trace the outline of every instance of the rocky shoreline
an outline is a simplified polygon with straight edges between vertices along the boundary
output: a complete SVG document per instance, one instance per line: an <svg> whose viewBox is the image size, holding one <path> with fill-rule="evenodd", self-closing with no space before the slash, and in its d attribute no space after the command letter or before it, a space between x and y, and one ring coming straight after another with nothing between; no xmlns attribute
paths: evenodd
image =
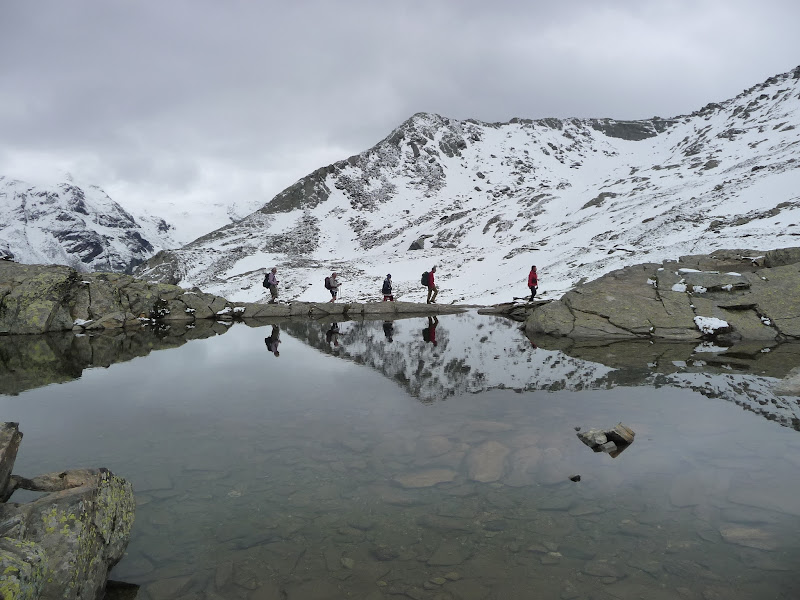
<svg viewBox="0 0 800 600"><path fill-rule="evenodd" d="M203 319L227 321L254 318L340 316L344 319L373 315L378 318L412 314L439 314L461 312L463 308L451 305L430 305L406 302L346 303L315 303L297 302L289 304L237 303L194 288L189 290L173 285L148 282L120 273L80 273L69 267L58 265L26 265L0 260L0 335L35 334L59 331L87 331L133 327L158 323L191 323Z"/></svg>
<svg viewBox="0 0 800 600"><path fill-rule="evenodd" d="M635 265L609 273L593 281L581 284L556 301L534 306L526 319L526 332L531 336L542 334L580 339L595 338L615 338L681 340L713 339L730 344L741 340L764 341L784 341L800 339L800 248L795 247L763 252L748 250L722 250L709 255L683 256L679 260Z"/></svg>

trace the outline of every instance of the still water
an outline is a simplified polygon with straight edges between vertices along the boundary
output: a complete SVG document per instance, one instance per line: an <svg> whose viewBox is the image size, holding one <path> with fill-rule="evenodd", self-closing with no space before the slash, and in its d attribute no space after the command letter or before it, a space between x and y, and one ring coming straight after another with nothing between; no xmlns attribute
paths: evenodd
<svg viewBox="0 0 800 600"><path fill-rule="evenodd" d="M789 346L753 349L749 365L741 366L743 352L706 346L595 345L531 342L512 321L472 313L428 319L331 323L296 321L256 326L214 324L215 329L184 343L190 331L78 338L0 338L5 383L0 398L1 420L19 421L24 435L14 473L29 476L71 468L105 466L134 483L138 511L129 548L110 578L140 585L136 599L438 599L724 599L800 598L800 438L797 402L769 391L797 355ZM576 428L611 427L622 421L636 432L635 442L616 457L593 452L576 437Z"/></svg>

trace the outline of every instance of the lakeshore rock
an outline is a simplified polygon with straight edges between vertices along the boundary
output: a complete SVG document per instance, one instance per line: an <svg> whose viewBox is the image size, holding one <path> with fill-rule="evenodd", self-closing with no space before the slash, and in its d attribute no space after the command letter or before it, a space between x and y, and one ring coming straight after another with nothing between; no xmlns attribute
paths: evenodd
<svg viewBox="0 0 800 600"><path fill-rule="evenodd" d="M0 503L0 566L3 570L3 597L36 600L74 599L97 600L103 598L109 571L122 557L129 540L134 516L135 505L131 484L106 469L80 469L48 474L29 479L12 474L4 494L5 498L16 488L46 493L30 503ZM2 423L2 473L12 470L21 434L16 423Z"/></svg>
<svg viewBox="0 0 800 600"><path fill-rule="evenodd" d="M171 284L151 283L120 273L80 273L69 267L58 265L24 265L9 261L0 261L0 335L31 334L70 330L83 331L137 327L146 324L192 323L200 319L211 319L225 322L247 318L269 318L295 316L325 317L336 316L345 320L364 316L387 317L404 314L455 313L464 309L451 305L431 305L403 302L348 303L303 303L282 304L236 303L195 288L188 290Z"/></svg>
<svg viewBox="0 0 800 600"><path fill-rule="evenodd" d="M526 330L529 335L545 334L575 338L658 338L670 340L698 340L702 338L714 338L732 342L740 340L783 340L800 338L800 248L788 248L764 252L753 250L726 250L707 255L684 256L677 261L666 261L662 264L649 263L630 266L607 274L593 281L581 284L556 301L534 307L526 322ZM720 325L709 330L698 317L712 320Z"/></svg>

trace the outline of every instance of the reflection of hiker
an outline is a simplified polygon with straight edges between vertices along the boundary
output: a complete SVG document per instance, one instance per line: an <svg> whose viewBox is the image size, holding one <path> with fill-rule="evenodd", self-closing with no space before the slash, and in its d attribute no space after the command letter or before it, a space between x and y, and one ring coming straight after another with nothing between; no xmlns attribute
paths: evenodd
<svg viewBox="0 0 800 600"><path fill-rule="evenodd" d="M382 290L383 297L383 301L394 301L394 298L392 294L392 287L391 274L387 274L386 278L383 283Z"/></svg>
<svg viewBox="0 0 800 600"><path fill-rule="evenodd" d="M435 265L428 274L426 287L428 288L427 297L426 301L428 304L432 303L436 303L435 300L438 293L438 288L435 284L434 275L436 271L437 267Z"/></svg>
<svg viewBox="0 0 800 600"><path fill-rule="evenodd" d="M273 353L276 357L280 356L278 346L280 343L280 330L278 325L273 325L271 333L269 337L265 338L265 344L268 350Z"/></svg>
<svg viewBox="0 0 800 600"><path fill-rule="evenodd" d="M436 327L438 324L438 319L436 315L428 317L428 321L429 325L422 330L422 334L423 340L427 343L432 343L435 348L437 346L436 335Z"/></svg>
<svg viewBox="0 0 800 600"><path fill-rule="evenodd" d="M528 276L528 286L531 292L531 296L530 300L533 301L537 292L538 288L538 278L537 269L535 265L531 267L531 270Z"/></svg>
<svg viewBox="0 0 800 600"><path fill-rule="evenodd" d="M385 334L387 342L393 342L394 326L393 321L384 321L383 326L383 330Z"/></svg>
<svg viewBox="0 0 800 600"><path fill-rule="evenodd" d="M337 297L340 284L337 278L338 274L334 271L330 276L325 278L325 286L330 292L332 297L328 302L335 302Z"/></svg>
<svg viewBox="0 0 800 600"><path fill-rule="evenodd" d="M267 276L267 286L271 294L271 299L268 303L275 303L277 299L278 295L278 291L277 286L279 282L276 277L277 269L276 267L273 267Z"/></svg>
<svg viewBox="0 0 800 600"><path fill-rule="evenodd" d="M331 326L326 333L326 341L330 346L331 344L335 347L339 346L338 338L339 332L339 326L335 321Z"/></svg>

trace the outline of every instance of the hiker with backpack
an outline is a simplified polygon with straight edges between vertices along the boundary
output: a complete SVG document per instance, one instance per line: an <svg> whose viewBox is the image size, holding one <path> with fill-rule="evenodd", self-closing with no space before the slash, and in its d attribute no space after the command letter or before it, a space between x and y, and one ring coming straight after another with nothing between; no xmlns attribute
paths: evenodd
<svg viewBox="0 0 800 600"><path fill-rule="evenodd" d="M394 301L394 297L392 293L392 287L391 274L387 274L386 278L383 283L382 289L383 299L384 302L388 300L390 301Z"/></svg>
<svg viewBox="0 0 800 600"><path fill-rule="evenodd" d="M337 298L339 288L340 284L337 278L338 274L334 271L330 276L325 278L324 284L326 289L330 291L332 297L329 301L330 303L334 302Z"/></svg>
<svg viewBox="0 0 800 600"><path fill-rule="evenodd" d="M277 267L273 267L267 274L264 280L263 285L269 290L271 295L271 299L268 303L276 303L278 296L278 291L277 286L279 282L276 277Z"/></svg>
<svg viewBox="0 0 800 600"><path fill-rule="evenodd" d="M528 278L528 286L531 292L531 296L530 301L533 301L538 290L538 279L537 268L534 264L531 268Z"/></svg>
<svg viewBox="0 0 800 600"><path fill-rule="evenodd" d="M427 287L427 298L426 303L430 304L435 302L436 297L438 294L438 288L435 284L434 275L436 271L437 267L433 266L430 272L424 272L422 276L421 282L424 287Z"/></svg>

